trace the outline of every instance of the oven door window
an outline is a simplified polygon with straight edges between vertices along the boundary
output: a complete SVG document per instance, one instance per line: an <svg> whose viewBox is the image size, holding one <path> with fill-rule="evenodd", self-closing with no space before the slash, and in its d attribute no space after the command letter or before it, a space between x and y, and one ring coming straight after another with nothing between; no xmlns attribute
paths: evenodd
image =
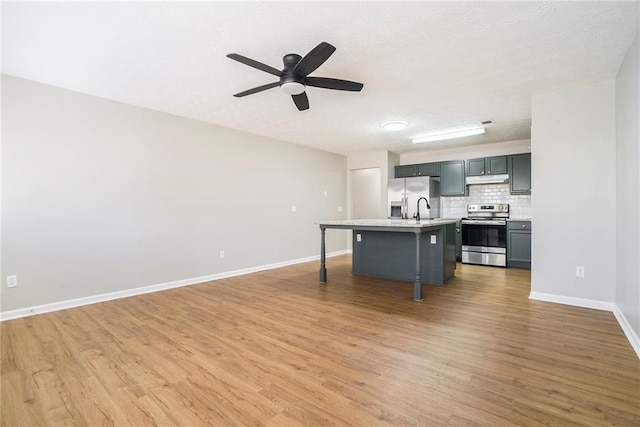
<svg viewBox="0 0 640 427"><path fill-rule="evenodd" d="M487 247L494 248L502 248L506 247L506 226L502 225L484 225L462 224L462 245L469 246Z"/></svg>

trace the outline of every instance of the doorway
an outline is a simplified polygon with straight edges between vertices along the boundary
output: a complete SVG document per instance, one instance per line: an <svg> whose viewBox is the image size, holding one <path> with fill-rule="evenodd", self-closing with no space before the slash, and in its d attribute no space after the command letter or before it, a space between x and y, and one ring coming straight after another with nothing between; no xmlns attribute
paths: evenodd
<svg viewBox="0 0 640 427"><path fill-rule="evenodd" d="M381 218L380 214L381 198L381 172L379 167L370 168L351 170L351 198L352 202L351 209L351 219L370 219Z"/></svg>

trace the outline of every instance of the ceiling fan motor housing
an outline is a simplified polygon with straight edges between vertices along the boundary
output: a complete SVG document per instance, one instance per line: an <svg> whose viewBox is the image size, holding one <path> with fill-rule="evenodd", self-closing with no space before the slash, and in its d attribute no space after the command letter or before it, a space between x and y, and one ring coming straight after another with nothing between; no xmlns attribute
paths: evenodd
<svg viewBox="0 0 640 427"><path fill-rule="evenodd" d="M292 54L288 54L283 57L283 61L284 67L283 72L285 72L293 70L294 68L302 58L300 55L291 53Z"/></svg>
<svg viewBox="0 0 640 427"><path fill-rule="evenodd" d="M302 58L299 54L288 54L283 57L284 68L280 80L280 87L283 92L290 95L297 95L305 92L304 77L294 74L292 71Z"/></svg>

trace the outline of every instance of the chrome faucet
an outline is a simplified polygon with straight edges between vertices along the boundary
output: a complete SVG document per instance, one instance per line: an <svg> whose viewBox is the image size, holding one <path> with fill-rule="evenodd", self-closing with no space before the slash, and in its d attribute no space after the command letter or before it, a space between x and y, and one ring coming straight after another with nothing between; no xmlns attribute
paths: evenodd
<svg viewBox="0 0 640 427"><path fill-rule="evenodd" d="M420 202L421 200L425 200L427 208L428 209L430 209L430 206L428 200L424 197L420 197L417 202L416 213L414 216L415 219L418 224L420 221L420 215L419 208Z"/></svg>

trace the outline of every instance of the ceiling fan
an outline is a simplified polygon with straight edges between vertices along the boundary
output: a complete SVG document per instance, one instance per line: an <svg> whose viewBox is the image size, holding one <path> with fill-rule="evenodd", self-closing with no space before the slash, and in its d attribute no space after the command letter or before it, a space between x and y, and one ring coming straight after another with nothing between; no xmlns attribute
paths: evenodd
<svg viewBox="0 0 640 427"><path fill-rule="evenodd" d="M328 43L322 42L303 57L297 54L288 54L283 57L284 67L282 71L262 63L235 53L228 54L227 57L249 66L279 77L279 81L252 88L234 95L236 97L242 97L256 93L279 86L284 93L291 95L297 109L301 111L309 109L309 102L305 90L306 86L345 91L360 91L363 87L362 83L338 79L321 77L312 77L308 76L319 67L332 55L336 48Z"/></svg>

